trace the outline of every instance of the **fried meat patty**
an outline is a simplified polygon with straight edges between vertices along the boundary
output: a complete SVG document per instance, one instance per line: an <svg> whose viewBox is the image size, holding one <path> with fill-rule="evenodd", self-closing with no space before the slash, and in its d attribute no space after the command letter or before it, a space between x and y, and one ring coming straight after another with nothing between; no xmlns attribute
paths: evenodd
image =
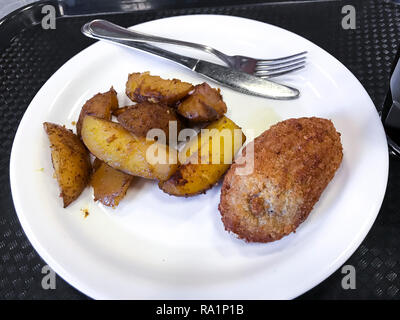
<svg viewBox="0 0 400 320"><path fill-rule="evenodd" d="M309 118L290 119L280 122L272 126L253 141L254 145L254 171L247 175L238 175L235 170L244 164L239 164L248 148L244 148L242 155L234 163L225 176L222 187L219 209L226 230L235 233L240 238L250 242L269 242L277 240L295 231L298 226L307 218L313 207L341 164L343 155L340 135L330 120L313 117Z"/></svg>

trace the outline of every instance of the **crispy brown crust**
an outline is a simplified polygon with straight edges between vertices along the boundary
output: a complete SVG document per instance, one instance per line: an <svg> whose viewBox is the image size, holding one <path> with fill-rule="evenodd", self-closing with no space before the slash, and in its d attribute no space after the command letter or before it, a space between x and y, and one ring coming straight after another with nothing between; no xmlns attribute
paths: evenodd
<svg viewBox="0 0 400 320"><path fill-rule="evenodd" d="M155 104L143 102L128 108L117 117L119 123L126 129L136 135L145 137L150 129L161 129L166 134L166 143L168 143L169 135L169 125L170 121L177 121L177 135L183 126L177 116L175 110L165 105Z"/></svg>
<svg viewBox="0 0 400 320"><path fill-rule="evenodd" d="M236 162L226 174L222 187L219 209L226 230L233 232L243 239L250 242L268 242L278 240L294 231L308 216L323 191L333 177L341 162L343 156L340 136L329 119L313 118L288 119L273 126L254 140L254 173L247 175L238 175L234 173L239 166Z"/></svg>
<svg viewBox="0 0 400 320"><path fill-rule="evenodd" d="M211 88L206 82L196 86L193 93L179 104L178 109L178 113L189 120L194 123L213 121L217 120L223 116L227 111L227 107L220 93L220 89Z"/></svg>
<svg viewBox="0 0 400 320"><path fill-rule="evenodd" d="M112 112L118 108L118 103L117 94L115 90L111 86L110 90L104 93L99 93L94 96L90 99L86 101L86 102L82 108L78 121L76 125L78 137L81 137L81 133L82 125L83 120L86 115L91 115L107 120L111 120L111 116Z"/></svg>

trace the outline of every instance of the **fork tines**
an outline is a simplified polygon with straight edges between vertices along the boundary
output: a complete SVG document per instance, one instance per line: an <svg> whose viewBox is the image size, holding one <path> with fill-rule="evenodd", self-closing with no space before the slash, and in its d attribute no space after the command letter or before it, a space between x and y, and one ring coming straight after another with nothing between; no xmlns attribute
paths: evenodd
<svg viewBox="0 0 400 320"><path fill-rule="evenodd" d="M254 75L260 77L264 77L268 78L283 75L295 71L299 70L305 67L307 50L300 53L288 56L275 59L261 60L257 61L256 66L254 71Z"/></svg>

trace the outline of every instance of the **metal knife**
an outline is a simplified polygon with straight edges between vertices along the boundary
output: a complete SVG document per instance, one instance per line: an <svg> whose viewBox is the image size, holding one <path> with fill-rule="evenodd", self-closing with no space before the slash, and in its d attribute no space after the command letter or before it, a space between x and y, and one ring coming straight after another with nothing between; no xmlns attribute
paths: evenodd
<svg viewBox="0 0 400 320"><path fill-rule="evenodd" d="M103 24L93 20L83 26L81 30L83 34L91 38L113 42L147 52L175 62L219 83L239 92L251 95L278 100L287 100L299 98L300 93L298 89L283 85L223 66L202 60L189 57L171 52L149 44L126 40L126 35L127 30L111 23ZM121 39L124 34L125 40Z"/></svg>

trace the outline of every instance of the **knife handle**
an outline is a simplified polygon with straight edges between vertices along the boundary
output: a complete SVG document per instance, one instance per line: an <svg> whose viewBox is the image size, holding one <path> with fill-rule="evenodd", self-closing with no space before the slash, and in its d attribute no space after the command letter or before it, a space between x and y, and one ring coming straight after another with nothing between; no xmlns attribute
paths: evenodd
<svg viewBox="0 0 400 320"><path fill-rule="evenodd" d="M180 55L170 51L145 43L134 41L129 39L130 31L117 25L111 23L103 20L94 20L82 26L82 31L85 35L95 39L111 41L123 45L131 47L148 52L173 61L193 70L199 60L192 58Z"/></svg>

